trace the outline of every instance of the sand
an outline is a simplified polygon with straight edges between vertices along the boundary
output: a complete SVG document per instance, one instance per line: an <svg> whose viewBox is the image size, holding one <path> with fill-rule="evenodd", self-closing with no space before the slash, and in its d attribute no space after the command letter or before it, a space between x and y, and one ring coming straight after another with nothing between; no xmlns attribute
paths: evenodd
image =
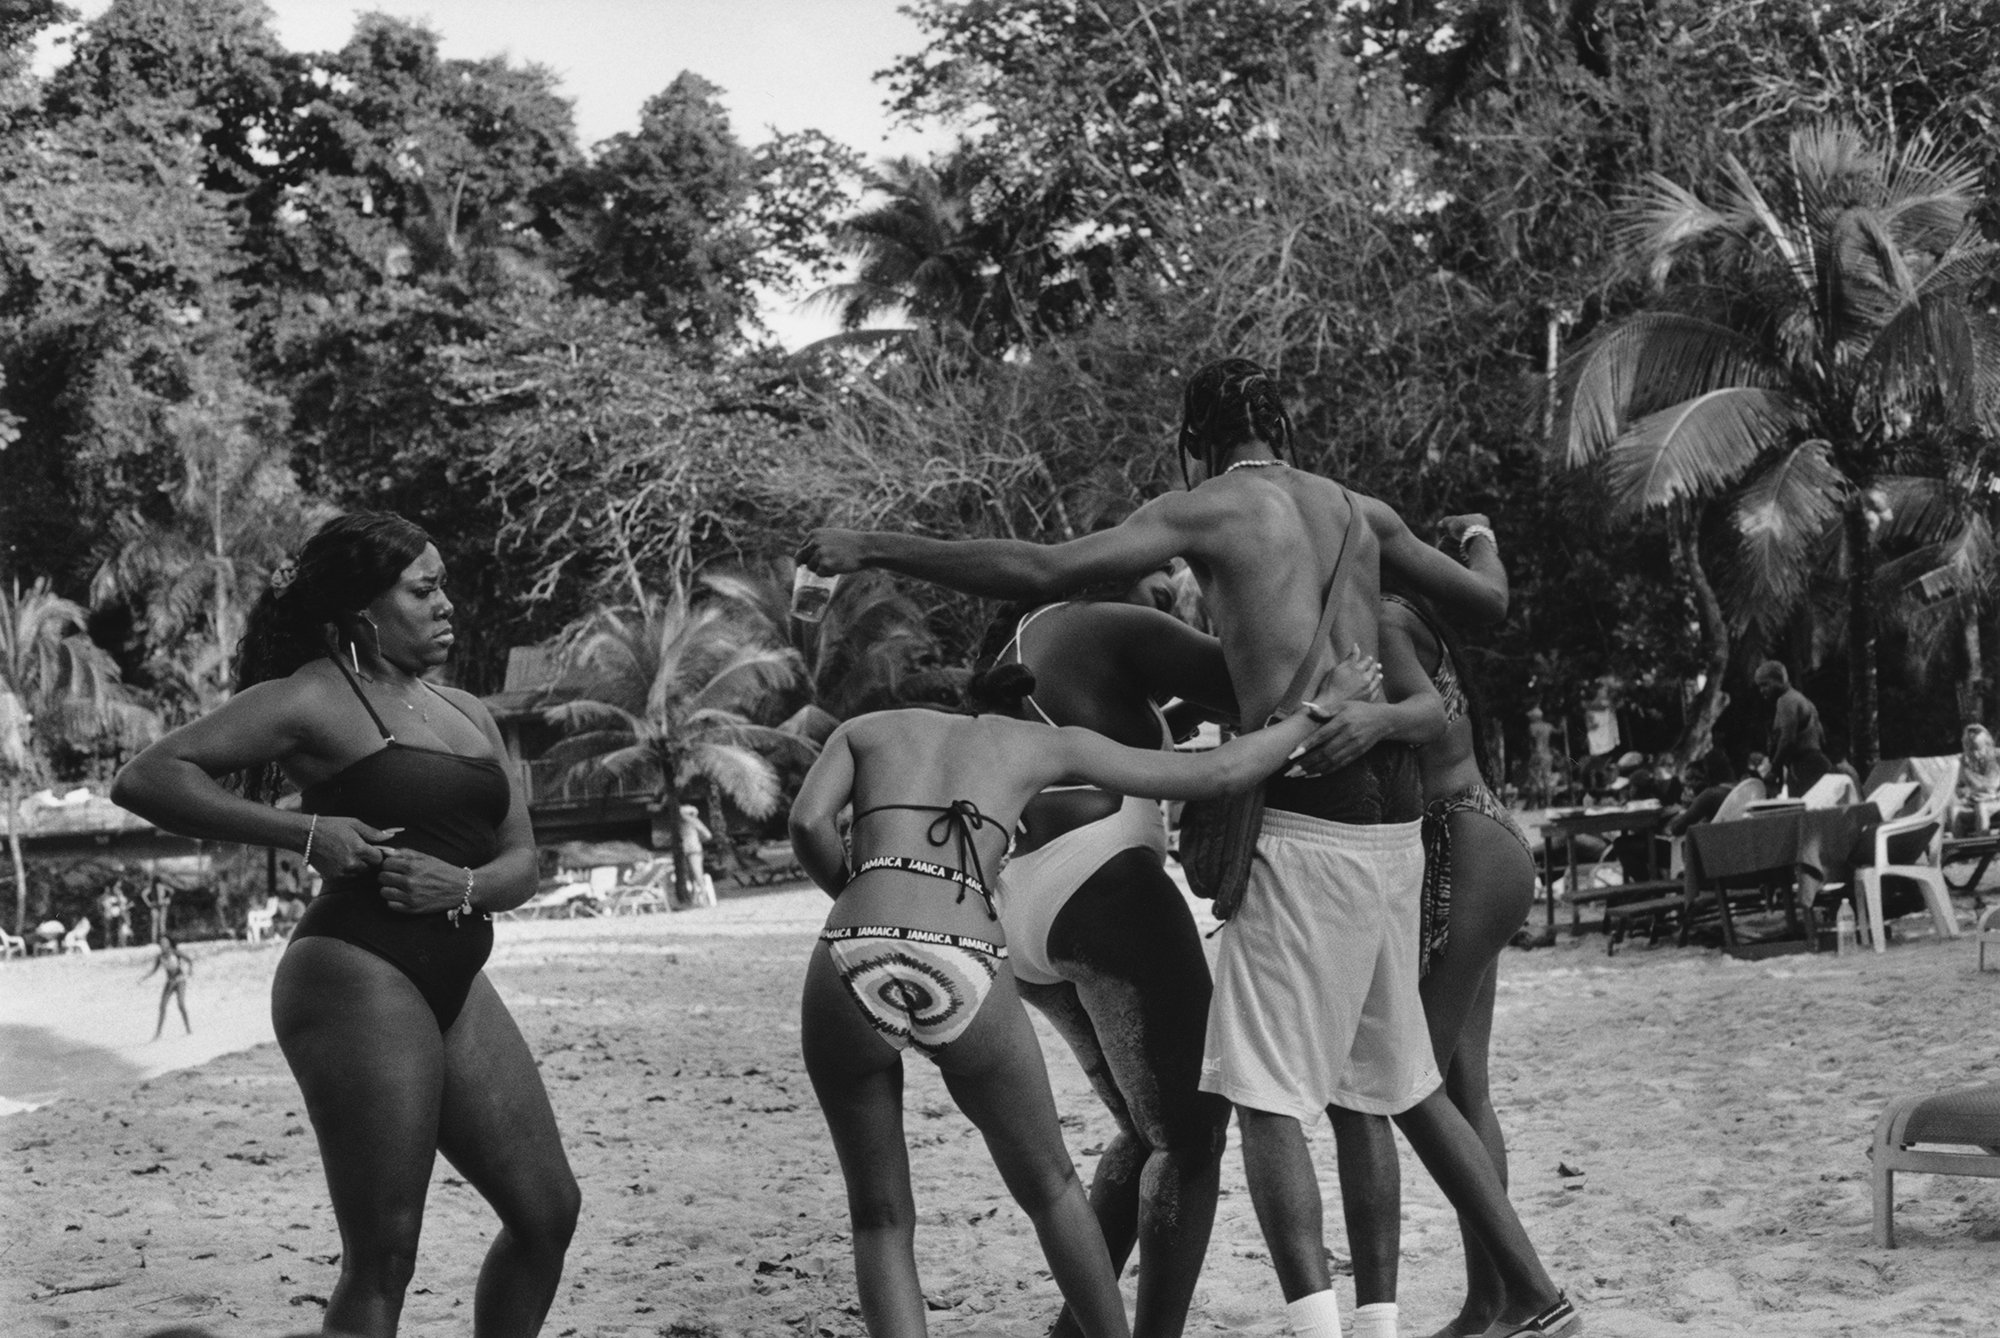
<svg viewBox="0 0 2000 1338"><path fill-rule="evenodd" d="M2000 973L1977 974L1972 944L1918 935L1883 954L1733 962L1696 949L1629 949L1607 959L1601 937L1504 957L1494 1062L1500 1113L1513 1147L1517 1203L1552 1272L1572 1290L1594 1335L1956 1335L2000 1332L2000 1185L1960 1178L1903 1177L1898 1251L1870 1247L1866 1149L1874 1118L1891 1094L1992 1079ZM729 900L712 910L631 920L504 924L490 972L540 1058L585 1196L584 1214L550 1336L859 1335L841 1183L797 1051L797 984L825 899L794 890ZM56 1045L96 1042L135 1071L122 1077L97 1070L49 1105L0 1119L8 1189L0 1197L0 1333L128 1335L183 1321L226 1335L272 1335L315 1327L340 1250L311 1136L282 1058L269 1043L262 991L279 949L195 946L194 1039L148 1044L156 991L133 984L147 959L113 954L0 967L0 1023L40 1026ZM906 1107L920 1217L919 1260L938 1335L1043 1334L1058 1302L1030 1230L929 1064L910 1063ZM1218 1221L1189 1333L1283 1334L1282 1308L1231 1145ZM492 1221L480 1199L440 1164L404 1333L469 1333L468 1296ZM1460 1269L1455 1225L1434 1185L1405 1154L1404 1333L1426 1334L1454 1310ZM1071 1148L1086 1176L1112 1129L1064 1047L1041 1028ZM1323 1123L1313 1136L1331 1223L1339 1223L1331 1141Z"/></svg>

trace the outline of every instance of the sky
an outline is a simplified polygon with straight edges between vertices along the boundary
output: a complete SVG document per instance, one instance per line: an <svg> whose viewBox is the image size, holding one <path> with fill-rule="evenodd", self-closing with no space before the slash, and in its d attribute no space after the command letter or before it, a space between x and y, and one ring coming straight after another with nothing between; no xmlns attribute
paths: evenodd
<svg viewBox="0 0 2000 1338"><path fill-rule="evenodd" d="M447 57L475 59L498 55L551 67L574 104L580 142L587 146L637 126L640 105L686 68L719 86L738 138L752 146L777 130L819 129L873 159L945 149L951 137L941 129L916 130L891 124L873 74L922 45L916 24L897 11L903 0L377 0L357 5L340 0L267 0L279 39L292 50L329 50L343 45L359 13L372 10L424 21L439 34ZM797 312L790 301L774 298L764 304L765 321L789 348L834 331L832 317ZM71 0L87 19L107 9L110 0ZM46 50L37 65L45 69L64 56Z"/></svg>

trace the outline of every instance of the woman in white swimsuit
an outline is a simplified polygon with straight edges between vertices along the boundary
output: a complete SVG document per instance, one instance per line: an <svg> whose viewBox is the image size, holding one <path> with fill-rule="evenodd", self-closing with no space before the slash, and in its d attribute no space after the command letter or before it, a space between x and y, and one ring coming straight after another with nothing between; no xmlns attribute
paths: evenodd
<svg viewBox="0 0 2000 1338"><path fill-rule="evenodd" d="M1000 906L1019 992L1059 1030L1119 1128L1098 1161L1089 1194L1116 1270L1122 1271L1136 1244L1139 1262L1134 1332L1140 1338L1176 1338L1182 1331L1211 1234L1229 1109L1227 1101L1197 1088L1212 980L1194 920L1165 866L1166 842L1161 805L1148 798L1074 785L1045 791L1027 806L1017 847L1001 883ZM1218 642L1168 615L1175 592L1164 568L1114 600L1063 603L1004 613L989 629L981 663L1024 664L1036 675L1037 689L1022 701L1021 717L1051 727L1084 726L1133 748L1168 749L1173 741L1156 703L1178 696L1223 717L1235 715L1235 701ZM1056 1338L1078 1331L1067 1310L1051 1333Z"/></svg>
<svg viewBox="0 0 2000 1338"><path fill-rule="evenodd" d="M902 1053L912 1047L937 1063L957 1104L980 1129L1011 1193L1032 1219L1049 1265L1079 1329L1090 1338L1122 1338L1129 1331L1104 1239L1064 1146L1038 1044L1020 1002L990 882L1029 801L1050 785L1083 783L1117 793L1188 799L1242 789L1281 768L1308 741L1312 714L1375 689L1379 676L1371 664L1349 660L1320 699L1290 719L1199 756L1124 747L1088 729L1048 727L1011 718L1034 687L1033 675L1014 665L974 678L973 701L996 714L968 716L928 710L888 711L847 722L829 738L790 815L794 847L809 876L837 900L808 968L802 1011L803 1053L848 1185L860 1305L870 1335L906 1338L925 1333L925 1306L913 1251L915 1212L901 1118ZM842 842L837 817L853 805L852 856Z"/></svg>

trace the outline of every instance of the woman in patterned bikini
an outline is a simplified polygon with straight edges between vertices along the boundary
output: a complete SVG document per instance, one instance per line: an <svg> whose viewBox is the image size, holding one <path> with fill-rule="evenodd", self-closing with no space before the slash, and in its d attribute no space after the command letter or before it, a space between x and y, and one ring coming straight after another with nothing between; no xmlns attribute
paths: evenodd
<svg viewBox="0 0 2000 1338"><path fill-rule="evenodd" d="M871 1336L924 1334L925 1308L913 1252L915 1213L901 1113L902 1052L913 1047L937 1064L956 1103L981 1131L1009 1190L1029 1215L1074 1320L1088 1338L1124 1338L1129 1331L1106 1246L1062 1139L1041 1053L1015 986L990 884L1028 801L1051 785L1082 782L1121 794L1177 799L1213 796L1247 787L1278 770L1307 744L1316 719L1338 702L1375 692L1380 673L1371 661L1344 660L1327 691L1295 716L1199 756L1125 747L1088 730L1015 719L1035 680L1021 665L1003 665L975 678L968 696L976 716L907 709L861 717L833 733L801 789L790 818L794 847L805 870L836 902L808 968L802 1008L802 1047L848 1185L861 1309ZM852 865L837 819L852 804Z"/></svg>
<svg viewBox="0 0 2000 1338"><path fill-rule="evenodd" d="M1438 1068L1445 1074L1447 1094L1486 1145L1505 1184L1506 1146L1490 1097L1488 1064L1500 951L1527 918L1536 884L1535 867L1523 834L1487 784L1480 740L1481 715L1465 686L1457 639L1422 597L1392 590L1383 596L1381 635L1406 638L1445 703L1447 731L1418 754L1424 787L1425 868L1420 936L1420 989ZM1538 1316L1524 1327L1493 1324L1507 1303L1506 1289L1478 1235L1461 1223L1469 1288L1460 1313L1432 1338L1465 1338L1489 1334L1567 1332L1563 1315ZM1477 522L1463 531L1461 553L1477 542L1495 543L1491 528Z"/></svg>

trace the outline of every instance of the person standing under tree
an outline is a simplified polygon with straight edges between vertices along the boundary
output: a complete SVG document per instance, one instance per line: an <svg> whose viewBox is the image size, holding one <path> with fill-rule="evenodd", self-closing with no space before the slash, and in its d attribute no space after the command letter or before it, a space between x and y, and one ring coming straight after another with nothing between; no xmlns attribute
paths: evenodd
<svg viewBox="0 0 2000 1338"><path fill-rule="evenodd" d="M713 833L700 820L697 809L691 804L681 804L679 808L679 837L688 872L688 894L692 905L704 907L715 906L717 899L712 877L706 873L704 862L704 842L713 838Z"/></svg>
<svg viewBox="0 0 2000 1338"><path fill-rule="evenodd" d="M188 1035L192 1031L185 998L187 979L192 974L193 960L179 948L170 935L162 934L159 938L157 955L152 966L140 980L145 980L155 973L164 970L165 976L153 1040L157 1041L162 1033L170 999L176 1002Z"/></svg>
<svg viewBox="0 0 2000 1338"><path fill-rule="evenodd" d="M1801 691L1790 685L1785 665L1772 659L1761 664L1753 678L1760 693L1776 704L1770 734L1770 758L1775 774L1795 797L1803 794L1832 768L1824 751L1825 735L1817 708Z"/></svg>

